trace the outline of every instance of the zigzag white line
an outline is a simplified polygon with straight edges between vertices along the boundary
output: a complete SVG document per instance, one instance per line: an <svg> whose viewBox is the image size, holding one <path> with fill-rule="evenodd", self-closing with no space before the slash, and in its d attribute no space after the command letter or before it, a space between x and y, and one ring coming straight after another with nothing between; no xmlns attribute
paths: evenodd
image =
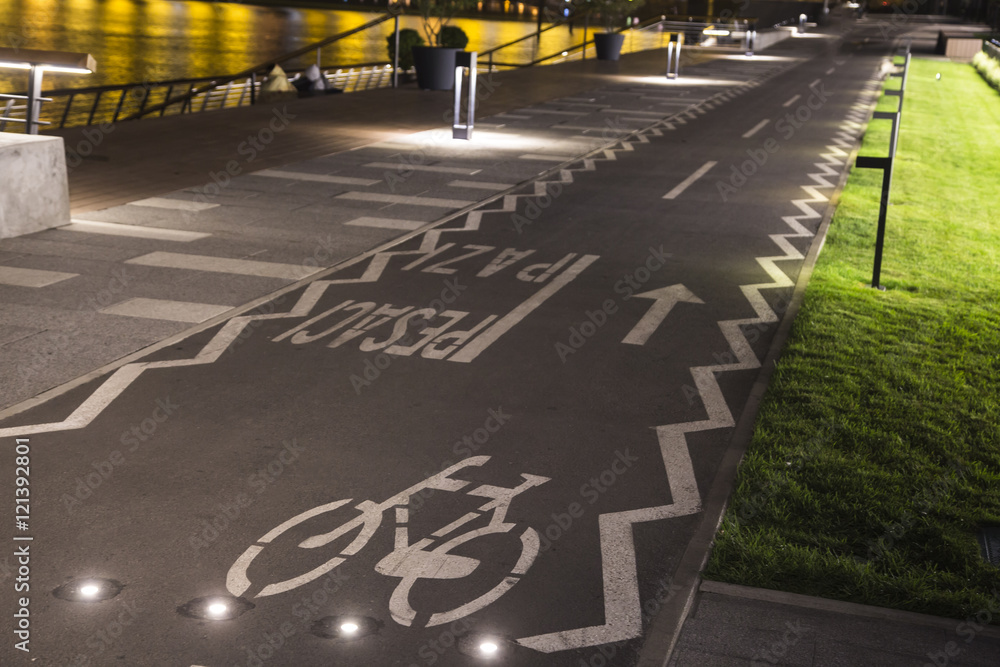
<svg viewBox="0 0 1000 667"><path fill-rule="evenodd" d="M745 325L778 322L778 317L762 295L760 290L794 286L793 282L774 262L803 259L802 253L793 246L789 239L815 236L801 223L820 219L822 215L811 206L829 201L816 187L835 187L826 177L839 174L833 167L842 167L848 154L841 148L853 145L857 135L851 133L852 126L845 122L815 166L818 171L807 174L813 183L800 186L809 197L790 201L802 213L782 217L782 221L792 229L791 233L769 235L771 239L784 254L755 258L773 282L740 286L742 291L757 314L755 318L719 321L718 325L730 346L735 362L708 366L692 367L690 371L708 417L704 420L660 426L656 429L661 452L666 466L673 505L600 515L600 526L605 607L605 624L518 639L519 644L547 653L617 642L640 636L642 631L641 604L638 586L632 525L639 522L686 515L701 511L700 496L692 467L686 439L687 433L731 427L736 424L716 378L719 372L757 369L761 365L741 327Z"/></svg>

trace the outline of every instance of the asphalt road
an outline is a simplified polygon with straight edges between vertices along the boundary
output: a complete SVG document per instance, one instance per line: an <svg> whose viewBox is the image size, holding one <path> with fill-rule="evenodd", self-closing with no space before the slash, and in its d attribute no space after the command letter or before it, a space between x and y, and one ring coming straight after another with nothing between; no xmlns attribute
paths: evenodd
<svg viewBox="0 0 1000 667"><path fill-rule="evenodd" d="M479 665L483 640L496 643L495 661L510 665L632 665L639 658L650 622L675 589L671 574L703 515L701 509L744 403L850 148L848 119L878 63L876 54L820 37L809 57L751 89L647 131L612 150L543 177L537 185L308 280L243 316L213 327L1 423L6 453L26 437L31 469L30 540L10 543L30 550L32 654L17 653L9 635L0 650L6 664L87 665ZM62 600L49 591L81 577L105 577L124 586L116 597L100 603ZM658 94L650 83L624 80L607 95L695 97L727 90L724 84L694 81ZM230 621L199 618L212 595L227 605ZM358 625L353 637L331 637L345 621ZM1 601L15 610L17 595L7 586Z"/></svg>

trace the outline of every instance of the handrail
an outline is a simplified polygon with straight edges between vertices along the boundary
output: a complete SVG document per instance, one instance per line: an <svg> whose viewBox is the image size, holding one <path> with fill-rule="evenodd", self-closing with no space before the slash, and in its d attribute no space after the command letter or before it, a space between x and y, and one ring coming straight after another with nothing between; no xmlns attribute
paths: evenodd
<svg viewBox="0 0 1000 667"><path fill-rule="evenodd" d="M246 69L236 74L224 77L217 80L213 79L210 85L204 88L193 88L186 93L130 115L122 120L133 120L161 110L178 103L185 103L213 88L250 76L267 67L277 65L305 54L394 18L399 11L390 8L385 15L354 28L337 34L275 58Z"/></svg>
<svg viewBox="0 0 1000 667"><path fill-rule="evenodd" d="M549 25L548 27L540 29L530 34L521 37L504 44L492 48L485 51L480 51L477 57L481 58L502 49L530 38L536 37L542 33L560 26L565 25L578 18L589 15L593 10L590 8L575 13L570 16Z"/></svg>
<svg viewBox="0 0 1000 667"><path fill-rule="evenodd" d="M116 84L108 84L83 88L71 88L53 89L42 92L45 95L59 97L69 95L80 95L99 92L103 93L138 88L153 88L174 85L206 82L219 80L219 76L206 76L204 77L191 77L158 81L148 81L140 83ZM323 69L328 70L339 68L353 68L378 66L387 64L386 60L361 63L337 64L324 66ZM305 70L291 69L285 69L286 73L297 73ZM234 80L248 75L234 75Z"/></svg>

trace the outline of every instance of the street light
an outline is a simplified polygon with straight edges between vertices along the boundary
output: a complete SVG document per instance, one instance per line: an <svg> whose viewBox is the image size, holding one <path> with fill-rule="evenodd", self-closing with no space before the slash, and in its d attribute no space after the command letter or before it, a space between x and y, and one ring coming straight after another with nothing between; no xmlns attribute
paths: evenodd
<svg viewBox="0 0 1000 667"><path fill-rule="evenodd" d="M26 118L22 121L18 119L5 119L14 122L26 122L26 134L38 134L38 125L49 123L38 120L42 101L47 99L40 97L44 72L89 74L96 70L96 62L91 54L11 48L0 48L0 68L29 70L28 96L0 94L1 98L26 100Z"/></svg>

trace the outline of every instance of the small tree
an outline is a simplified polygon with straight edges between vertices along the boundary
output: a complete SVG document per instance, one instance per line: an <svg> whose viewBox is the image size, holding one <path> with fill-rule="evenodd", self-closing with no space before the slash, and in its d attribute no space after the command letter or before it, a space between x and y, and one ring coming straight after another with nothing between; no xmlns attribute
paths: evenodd
<svg viewBox="0 0 1000 667"><path fill-rule="evenodd" d="M470 10L476 7L478 0L418 0L418 8L423 21L423 30L428 40L428 44L441 46L441 31L458 12Z"/></svg>
<svg viewBox="0 0 1000 667"><path fill-rule="evenodd" d="M617 28L622 27L625 18L633 14L644 6L646 0L589 0L589 3L600 15L605 28L608 33L614 32Z"/></svg>

